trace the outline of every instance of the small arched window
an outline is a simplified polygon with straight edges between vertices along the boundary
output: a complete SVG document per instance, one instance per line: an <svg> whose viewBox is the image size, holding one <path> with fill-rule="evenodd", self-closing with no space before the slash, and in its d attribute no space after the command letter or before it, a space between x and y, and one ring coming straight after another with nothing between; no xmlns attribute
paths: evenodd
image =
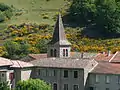
<svg viewBox="0 0 120 90"><path fill-rule="evenodd" d="M50 52L50 56L53 57L53 49L51 49Z"/></svg>
<svg viewBox="0 0 120 90"><path fill-rule="evenodd" d="M68 57L68 49L66 49L66 57Z"/></svg>
<svg viewBox="0 0 120 90"><path fill-rule="evenodd" d="M54 53L54 57L58 56L57 55L57 50L55 48Z"/></svg>
<svg viewBox="0 0 120 90"><path fill-rule="evenodd" d="M63 49L63 55L65 58L65 49Z"/></svg>
<svg viewBox="0 0 120 90"><path fill-rule="evenodd" d="M53 90L57 90L57 84L55 82L53 85Z"/></svg>

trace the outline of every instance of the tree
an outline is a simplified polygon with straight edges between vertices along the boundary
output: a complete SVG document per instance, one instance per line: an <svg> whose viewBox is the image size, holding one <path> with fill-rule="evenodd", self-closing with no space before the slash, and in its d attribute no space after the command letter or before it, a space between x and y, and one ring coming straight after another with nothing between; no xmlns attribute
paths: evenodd
<svg viewBox="0 0 120 90"><path fill-rule="evenodd" d="M96 0L96 4L95 2L96 5L97 13L95 22L97 26L98 29L103 31L105 33L113 32L116 33L120 33L120 16L119 18L120 14L120 10L119 12L120 6L118 6L115 0Z"/></svg>
<svg viewBox="0 0 120 90"><path fill-rule="evenodd" d="M0 11L0 22L4 22L5 21L5 17L3 13Z"/></svg>
<svg viewBox="0 0 120 90"><path fill-rule="evenodd" d="M45 39L41 39L41 41L40 39L36 45L37 48L39 49L40 53L46 53L47 51L47 45L49 41L50 40Z"/></svg>
<svg viewBox="0 0 120 90"><path fill-rule="evenodd" d="M0 85L0 90L10 90L8 83L9 82L1 82Z"/></svg>
<svg viewBox="0 0 120 90"><path fill-rule="evenodd" d="M0 11L5 11L11 9L9 6L4 4L5 3L0 3Z"/></svg>
<svg viewBox="0 0 120 90"><path fill-rule="evenodd" d="M75 16L76 19L79 20L86 25L91 24L89 25L93 25L94 24L96 28L96 30L98 30L104 33L120 33L120 0L73 0L72 4L70 8L70 14L74 16Z"/></svg>
<svg viewBox="0 0 120 90"><path fill-rule="evenodd" d="M71 15L74 16L73 18L78 21L82 23L87 23L92 21L95 15L96 9L96 7L94 3L94 0L73 0L72 5L71 5L69 10Z"/></svg>
<svg viewBox="0 0 120 90"><path fill-rule="evenodd" d="M30 79L26 81L20 81L17 83L16 90L52 90L50 85L49 85L45 82L39 79Z"/></svg>
<svg viewBox="0 0 120 90"><path fill-rule="evenodd" d="M28 46L30 45L24 42L18 42L10 41L6 41L4 44L4 46L6 50L7 53L6 56L7 57L11 59L19 59L29 54L29 50L28 50L30 46Z"/></svg>

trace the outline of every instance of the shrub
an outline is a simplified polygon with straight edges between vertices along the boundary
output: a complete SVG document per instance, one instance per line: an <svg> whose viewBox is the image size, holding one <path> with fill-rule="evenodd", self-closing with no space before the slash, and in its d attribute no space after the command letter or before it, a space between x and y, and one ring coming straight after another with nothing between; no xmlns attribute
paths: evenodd
<svg viewBox="0 0 120 90"><path fill-rule="evenodd" d="M30 79L26 81L20 81L17 83L16 90L52 90L50 85L49 85L45 82L39 79Z"/></svg>

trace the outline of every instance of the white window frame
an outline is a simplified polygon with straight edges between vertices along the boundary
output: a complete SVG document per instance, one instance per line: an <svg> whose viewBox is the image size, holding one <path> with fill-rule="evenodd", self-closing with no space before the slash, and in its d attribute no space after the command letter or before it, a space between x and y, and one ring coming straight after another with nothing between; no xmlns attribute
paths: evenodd
<svg viewBox="0 0 120 90"><path fill-rule="evenodd" d="M111 76L107 75L105 77L105 81L108 85L110 82L110 77Z"/></svg>
<svg viewBox="0 0 120 90"><path fill-rule="evenodd" d="M118 84L120 84L120 76L116 76L118 77Z"/></svg>
<svg viewBox="0 0 120 90"><path fill-rule="evenodd" d="M100 77L100 75L96 74L95 77L95 82L98 83L99 83Z"/></svg>

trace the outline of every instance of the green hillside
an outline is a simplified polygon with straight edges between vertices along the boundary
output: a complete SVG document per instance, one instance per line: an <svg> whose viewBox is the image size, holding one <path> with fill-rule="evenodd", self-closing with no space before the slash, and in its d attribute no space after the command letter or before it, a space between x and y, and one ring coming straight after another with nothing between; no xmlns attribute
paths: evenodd
<svg viewBox="0 0 120 90"><path fill-rule="evenodd" d="M51 40L54 28L53 25L55 24L56 16L58 13L59 9L63 8L62 9L62 14L64 18L65 23L70 27L65 27L66 35L68 39L72 44L72 51L93 52L101 52L105 51L110 50L113 52L120 51L120 42L119 38L115 38L117 37L116 35L120 36L120 33L116 34L116 32L114 35L110 33L110 34L103 34L106 32L102 32L99 30L105 30L103 29L97 28L99 29L94 28L94 23L91 24L92 21L95 21L91 19L91 13L92 12L92 14L94 10L95 9L91 8L94 4L90 5L92 4L88 3L83 5L88 5L83 8L80 9L83 9L83 13L81 16L79 15L82 10L78 11L78 7L82 6L81 5L77 5L76 0L73 1L75 1L75 5L72 3L66 0L0 0L0 3L2 3L6 4L12 8L13 12L13 16L9 19L10 18L5 19L5 22L0 23L0 56L4 56L5 57L14 59L18 59L25 56L30 53L45 53L47 49L47 43ZM88 10L88 16L84 15L84 10ZM65 8L70 8L69 9L69 13L66 12ZM109 18L107 18L104 22L108 22ZM111 34L112 37L112 39L108 37ZM105 18L101 17L98 21ZM73 4L73 8L69 7L70 5L72 6ZM98 6L98 11L101 10ZM109 23L111 24L109 25L113 24L114 27L114 23ZM89 14L89 10L91 11L90 13ZM98 13L101 14L101 11ZM116 20L116 18L112 21ZM117 22L116 25L118 25ZM104 7L103 10L104 12ZM103 36L105 35L106 37Z"/></svg>
<svg viewBox="0 0 120 90"><path fill-rule="evenodd" d="M0 0L0 3L4 3L15 8L17 10L14 12L19 12L17 13L21 12L22 14L18 16L13 16L11 20L10 20L3 24L19 24L25 22L39 23L43 22L44 23L53 24L54 20L52 19L58 10L59 9L64 6L65 0ZM47 15L47 19L43 19L45 13L46 17Z"/></svg>

